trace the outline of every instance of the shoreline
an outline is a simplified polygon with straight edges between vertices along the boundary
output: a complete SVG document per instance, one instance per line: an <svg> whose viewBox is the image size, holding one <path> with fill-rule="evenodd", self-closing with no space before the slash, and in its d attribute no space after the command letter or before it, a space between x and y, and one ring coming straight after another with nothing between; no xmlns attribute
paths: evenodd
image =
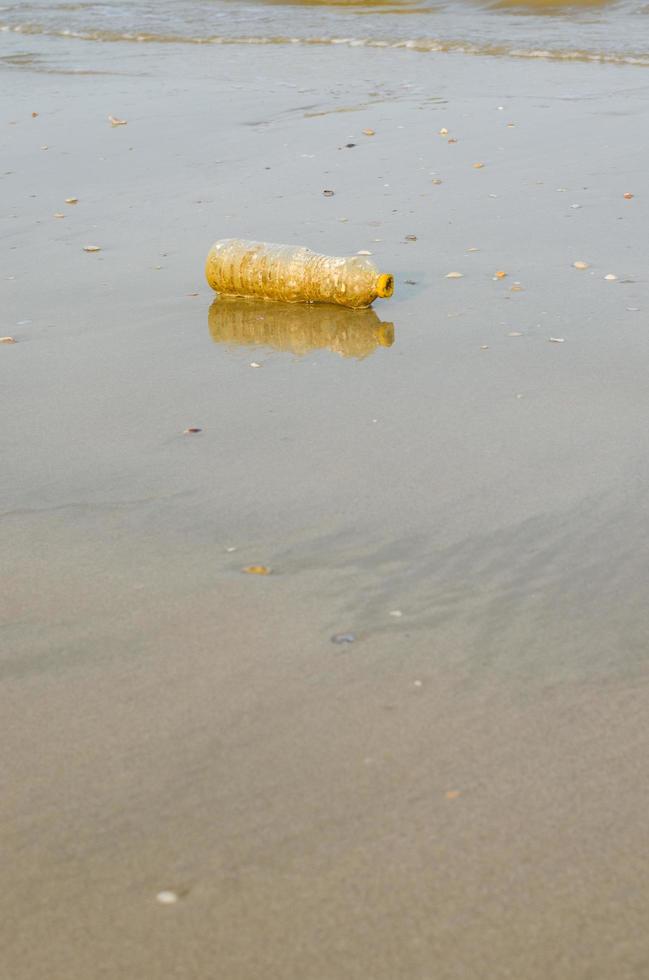
<svg viewBox="0 0 649 980"><path fill-rule="evenodd" d="M11 200L3 230L2 331L18 342L0 347L3 475L1 525L8 563L0 676L7 784L0 810L4 841L3 948L11 980L123 978L335 980L455 980L459 975L494 980L638 980L648 953L640 909L645 905L647 551L643 537L648 469L646 203L641 153L648 113L641 74L635 68L466 59L411 59L384 49L254 49L218 49L132 48L28 38L34 71L1 69L0 120L8 146L0 187ZM397 280L396 296L368 311L365 334L341 311L272 309L237 303L222 317L201 271L212 241L230 236L299 243L335 255L365 250ZM268 577L241 574L252 563L271 567ZM180 897L169 909L155 900L166 889Z"/></svg>

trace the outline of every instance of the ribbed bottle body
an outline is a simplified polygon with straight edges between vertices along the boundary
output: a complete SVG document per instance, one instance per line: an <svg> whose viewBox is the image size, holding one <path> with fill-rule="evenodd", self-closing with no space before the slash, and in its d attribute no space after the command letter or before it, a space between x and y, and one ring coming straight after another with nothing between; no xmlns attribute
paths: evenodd
<svg viewBox="0 0 649 980"><path fill-rule="evenodd" d="M353 308L366 308L379 296L392 295L392 277L379 272L370 260L363 256L341 257L320 255L304 247L255 242L236 239L225 239L216 242L208 254L206 265L206 275L209 285L222 295L263 298L288 302L332 303Z"/></svg>

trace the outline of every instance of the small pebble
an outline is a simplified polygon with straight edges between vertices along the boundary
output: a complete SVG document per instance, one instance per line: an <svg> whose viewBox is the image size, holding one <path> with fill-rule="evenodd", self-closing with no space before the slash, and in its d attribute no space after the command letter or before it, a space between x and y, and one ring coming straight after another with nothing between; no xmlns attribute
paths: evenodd
<svg viewBox="0 0 649 980"><path fill-rule="evenodd" d="M408 241L415 241L417 240L417 236L412 234L409 234L405 236L405 240Z"/></svg>
<svg viewBox="0 0 649 980"><path fill-rule="evenodd" d="M430 182L434 185L440 185L442 184L442 180L439 178L433 178Z"/></svg>
<svg viewBox="0 0 649 980"><path fill-rule="evenodd" d="M389 615L393 617L398 618L402 617L403 614L401 610L390 610Z"/></svg>
<svg viewBox="0 0 649 980"><path fill-rule="evenodd" d="M164 890L157 893L156 898L157 901L162 904L173 904L177 902L179 897L177 893L170 890Z"/></svg>
<svg viewBox="0 0 649 980"><path fill-rule="evenodd" d="M78 198L74 197L70 197L70 198L65 199L65 203L70 205L74 205L78 203Z"/></svg>
<svg viewBox="0 0 649 980"><path fill-rule="evenodd" d="M445 277L448 279L458 279L463 277L463 274L461 272L453 271L448 273Z"/></svg>
<svg viewBox="0 0 649 980"><path fill-rule="evenodd" d="M356 638L356 635L352 633L340 633L332 635L331 640L332 643L339 645L349 644L355 642Z"/></svg>
<svg viewBox="0 0 649 980"><path fill-rule="evenodd" d="M506 278L507 274L504 270L500 270L495 272L495 278L497 279L501 279Z"/></svg>
<svg viewBox="0 0 649 980"><path fill-rule="evenodd" d="M617 275L610 273L612 274L608 274L603 278L607 281L614 281L618 279Z"/></svg>
<svg viewBox="0 0 649 980"><path fill-rule="evenodd" d="M633 193L629 192L625 192L623 196L625 200L629 200L633 199L634 195Z"/></svg>
<svg viewBox="0 0 649 980"><path fill-rule="evenodd" d="M260 363L256 362L250 362L250 365L248 365L252 368L261 368L262 365Z"/></svg>
<svg viewBox="0 0 649 980"><path fill-rule="evenodd" d="M101 251L101 247L94 245L88 245L83 247L84 252L93 253Z"/></svg>
<svg viewBox="0 0 649 980"><path fill-rule="evenodd" d="M550 337L549 340L550 342L559 343L563 343L565 342L564 338L552 337Z"/></svg>
<svg viewBox="0 0 649 980"><path fill-rule="evenodd" d="M488 350L489 348L489 346L487 345L481 345L480 348L482 350Z"/></svg>
<svg viewBox="0 0 649 980"><path fill-rule="evenodd" d="M508 333L509 338L510 337L519 337L523 335L522 332L516 331L512 331Z"/></svg>
<svg viewBox="0 0 649 980"><path fill-rule="evenodd" d="M589 268L589 263L581 260L578 260L573 263L574 268L580 270L584 270Z"/></svg>
<svg viewBox="0 0 649 980"><path fill-rule="evenodd" d="M269 567L261 565L251 565L242 569L243 572L248 574L265 576L270 574L271 570Z"/></svg>
<svg viewBox="0 0 649 980"><path fill-rule="evenodd" d="M329 197L334 196L334 191L330 189L326 189L322 192L324 196Z"/></svg>
<svg viewBox="0 0 649 980"><path fill-rule="evenodd" d="M0 337L0 344L6 344L8 345L17 343L17 342L14 337L8 336L3 336L5 337Z"/></svg>
<svg viewBox="0 0 649 980"><path fill-rule="evenodd" d="M473 168L476 169L480 169L484 168L485 164L482 162L477 162L473 164Z"/></svg>
<svg viewBox="0 0 649 980"><path fill-rule="evenodd" d="M367 136L371 136L375 135L375 131L370 128L366 128L368 129L363 129L363 134Z"/></svg>
<svg viewBox="0 0 649 980"><path fill-rule="evenodd" d="M183 434L194 434L202 432L202 429L197 427L189 427L183 431Z"/></svg>
<svg viewBox="0 0 649 980"><path fill-rule="evenodd" d="M450 790L445 793L445 798L449 800L453 800L458 798L462 793L458 790Z"/></svg>
<svg viewBox="0 0 649 980"><path fill-rule="evenodd" d="M413 682L413 686L420 688L423 686L423 682L420 680L416 680Z"/></svg>
<svg viewBox="0 0 649 980"><path fill-rule="evenodd" d="M446 136L447 136L449 131L448 130L447 128L441 128L439 131L439 135Z"/></svg>

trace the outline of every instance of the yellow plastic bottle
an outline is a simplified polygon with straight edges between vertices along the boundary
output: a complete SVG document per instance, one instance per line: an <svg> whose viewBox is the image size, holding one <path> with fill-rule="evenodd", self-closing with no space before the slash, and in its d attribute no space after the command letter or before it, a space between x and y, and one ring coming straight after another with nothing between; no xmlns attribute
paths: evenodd
<svg viewBox="0 0 649 980"><path fill-rule="evenodd" d="M380 274L372 262L365 256L336 257L318 254L307 248L234 239L216 241L209 252L206 263L206 277L210 286L222 295L271 299L291 303L332 303L352 308L367 308L377 297L388 298L393 294L394 280L392 274Z"/></svg>
<svg viewBox="0 0 649 980"><path fill-rule="evenodd" d="M209 310L208 321L209 330L214 342L234 346L264 347L301 356L318 349L328 349L346 358L363 359L381 347L390 347L394 342L394 324L380 321L373 309L359 310L355 312L335 306L310 306L302 308L277 302L271 303L260 300L219 297L214 300Z"/></svg>

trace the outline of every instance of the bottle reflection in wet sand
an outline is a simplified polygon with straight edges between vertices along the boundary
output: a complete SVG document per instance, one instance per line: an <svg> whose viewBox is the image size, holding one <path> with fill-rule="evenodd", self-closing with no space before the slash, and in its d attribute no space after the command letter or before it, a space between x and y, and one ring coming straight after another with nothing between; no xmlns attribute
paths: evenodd
<svg viewBox="0 0 649 980"><path fill-rule="evenodd" d="M214 300L209 310L208 321L211 337L217 343L240 346L261 346L302 355L317 349L328 349L344 357L365 358L379 347L391 347L394 341L394 324L380 321L373 309L352 310L328 305L297 305L272 302L221 297Z"/></svg>

